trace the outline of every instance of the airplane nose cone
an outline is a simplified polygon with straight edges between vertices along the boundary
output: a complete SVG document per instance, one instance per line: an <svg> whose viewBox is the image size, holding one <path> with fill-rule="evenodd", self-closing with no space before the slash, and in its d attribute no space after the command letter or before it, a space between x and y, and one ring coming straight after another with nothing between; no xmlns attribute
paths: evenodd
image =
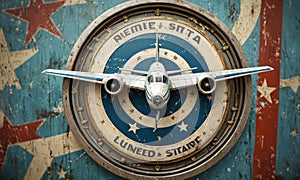
<svg viewBox="0 0 300 180"><path fill-rule="evenodd" d="M157 95L155 96L154 96L152 100L153 104L155 104L157 106L161 105L163 103L163 99L162 96L158 95Z"/></svg>

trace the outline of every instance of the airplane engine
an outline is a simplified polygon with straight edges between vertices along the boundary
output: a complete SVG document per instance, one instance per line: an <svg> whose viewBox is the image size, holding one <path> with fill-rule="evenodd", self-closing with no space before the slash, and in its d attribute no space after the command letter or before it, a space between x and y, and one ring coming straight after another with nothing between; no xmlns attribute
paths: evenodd
<svg viewBox="0 0 300 180"><path fill-rule="evenodd" d="M123 84L122 80L118 77L111 77L104 80L104 87L107 93L112 94L110 95L115 95L119 93L122 89L123 88Z"/></svg>
<svg viewBox="0 0 300 180"><path fill-rule="evenodd" d="M200 76L199 78L198 76L197 82L198 80L197 85L198 89L201 93L206 94L211 94L216 88L216 82L214 78L210 76Z"/></svg>

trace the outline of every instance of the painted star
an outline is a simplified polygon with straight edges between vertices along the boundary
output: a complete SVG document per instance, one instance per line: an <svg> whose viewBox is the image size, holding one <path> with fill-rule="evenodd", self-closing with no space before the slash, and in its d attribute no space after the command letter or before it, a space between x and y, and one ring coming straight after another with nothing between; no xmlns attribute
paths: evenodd
<svg viewBox="0 0 300 180"><path fill-rule="evenodd" d="M292 89L294 93L297 93L298 89L300 85L300 76L295 76L295 77L287 79L284 79L280 81L280 86L283 87L290 87Z"/></svg>
<svg viewBox="0 0 300 180"><path fill-rule="evenodd" d="M180 128L180 132L185 131L187 132L187 128L188 124L186 124L182 121L180 125L176 125Z"/></svg>
<svg viewBox="0 0 300 180"><path fill-rule="evenodd" d="M65 0L65 2L63 6L69 6L79 4L83 4L87 3L86 0Z"/></svg>
<svg viewBox="0 0 300 180"><path fill-rule="evenodd" d="M36 135L36 132L39 127L43 124L44 120L40 120L33 122L20 125L12 126L8 119L4 116L2 127L0 129L0 145L1 149L0 154L0 172L4 164L6 153L8 149L8 146L18 143L42 138L41 136Z"/></svg>
<svg viewBox="0 0 300 180"><path fill-rule="evenodd" d="M28 141L16 144L18 145L33 155L33 158L31 162L23 179L40 179L49 166L51 166L51 163L54 158L77 151L82 149L75 139L74 135L70 132L68 133L61 134L54 136ZM50 155L49 152L53 152Z"/></svg>
<svg viewBox="0 0 300 180"><path fill-rule="evenodd" d="M67 174L66 170L65 172L63 168L60 170L61 171L57 173L59 177L57 178L60 179L65 179L65 175Z"/></svg>
<svg viewBox="0 0 300 180"><path fill-rule="evenodd" d="M11 52L9 51L5 38L5 36L2 29L0 29L0 73L1 71L0 80L0 91L2 91L6 85L10 86L14 85L17 89L21 89L21 86L17 77L14 71L17 68L25 62L37 52L37 50L33 49L24 50Z"/></svg>
<svg viewBox="0 0 300 180"><path fill-rule="evenodd" d="M44 1L42 0L30 0L29 6L25 7L16 8L10 9L4 11L14 16L27 22L28 22L28 24L25 43L27 46L35 34L41 29L43 29L62 39L64 39L63 38L60 32L50 17L53 13L57 11L60 7L64 5L65 1L59 1L44 3Z"/></svg>
<svg viewBox="0 0 300 180"><path fill-rule="evenodd" d="M2 128L4 123L5 117L5 115L1 109L0 112L0 130Z"/></svg>
<svg viewBox="0 0 300 180"><path fill-rule="evenodd" d="M271 93L275 91L277 89L274 87L268 87L266 79L264 79L262 86L258 86L258 91L259 91L261 95L260 94L260 98L264 97L269 103L272 103Z"/></svg>
<svg viewBox="0 0 300 180"><path fill-rule="evenodd" d="M137 127L137 123L131 124L129 123L130 128L129 128L128 132L132 131L135 135L136 133L136 131L140 128Z"/></svg>

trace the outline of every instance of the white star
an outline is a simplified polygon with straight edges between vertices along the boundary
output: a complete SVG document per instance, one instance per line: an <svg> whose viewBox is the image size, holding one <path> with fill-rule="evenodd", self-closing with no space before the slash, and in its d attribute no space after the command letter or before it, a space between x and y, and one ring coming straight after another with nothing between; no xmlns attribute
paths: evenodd
<svg viewBox="0 0 300 180"><path fill-rule="evenodd" d="M130 128L129 128L128 132L131 131L135 134L136 134L136 131L140 128L137 127L137 123L131 124L129 123Z"/></svg>
<svg viewBox="0 0 300 180"><path fill-rule="evenodd" d="M182 121L180 125L176 125L180 128L180 132L185 131L187 131L187 128L188 124L186 124Z"/></svg>
<svg viewBox="0 0 300 180"><path fill-rule="evenodd" d="M2 29L0 27L0 73L1 71L0 80L0 91L3 90L6 85L12 86L12 85L16 86L17 89L21 89L21 86L17 77L14 71L18 67L25 62L37 52L37 50L33 49L23 50L11 52L9 51L5 38L5 36Z"/></svg>
<svg viewBox="0 0 300 180"><path fill-rule="evenodd" d="M60 172L57 173L59 177L57 178L60 179L65 179L65 176L67 172L63 170L63 167L60 171Z"/></svg>
<svg viewBox="0 0 300 180"><path fill-rule="evenodd" d="M260 94L260 98L265 97L266 100L270 103L272 103L271 93L275 91L277 89L274 87L268 87L266 79L264 79L262 86L258 86L258 91L259 91L261 95Z"/></svg>

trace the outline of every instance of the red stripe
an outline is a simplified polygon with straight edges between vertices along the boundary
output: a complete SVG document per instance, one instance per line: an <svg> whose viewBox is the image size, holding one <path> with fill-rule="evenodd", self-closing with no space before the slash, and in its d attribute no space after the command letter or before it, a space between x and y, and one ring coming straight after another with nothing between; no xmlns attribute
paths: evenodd
<svg viewBox="0 0 300 180"><path fill-rule="evenodd" d="M260 22L260 41L259 64L260 66L264 65L268 65L274 68L274 70L270 72L259 74L258 81L258 86L263 86L264 80L269 88L277 88L269 94L273 102L269 102L267 96L263 96L264 93L257 91L257 103L256 126L256 131L254 153L253 175L253 179L275 179L276 153L277 135L278 119L280 80L280 70L281 48L282 25L283 7L283 0L262 0Z"/></svg>

